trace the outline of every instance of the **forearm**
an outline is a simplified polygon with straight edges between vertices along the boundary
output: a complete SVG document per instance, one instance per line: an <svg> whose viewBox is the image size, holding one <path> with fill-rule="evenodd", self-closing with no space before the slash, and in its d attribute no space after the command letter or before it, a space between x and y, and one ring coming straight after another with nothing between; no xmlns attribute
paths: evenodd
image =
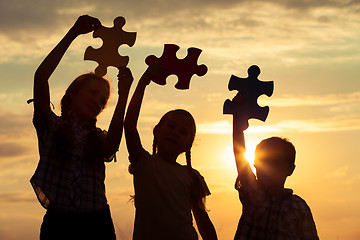
<svg viewBox="0 0 360 240"><path fill-rule="evenodd" d="M140 79L138 84L134 92L128 107L125 119L124 124L125 131L135 131L137 128L137 124L141 108L141 107L147 84L141 79Z"/></svg>
<svg viewBox="0 0 360 240"><path fill-rule="evenodd" d="M245 152L246 150L245 145L245 141L244 134L240 126L238 119L237 119L235 115L233 118L233 149L238 173L240 173L242 167L247 163L245 157Z"/></svg>
<svg viewBox="0 0 360 240"><path fill-rule="evenodd" d="M200 228L198 228L201 236L203 240L217 240L217 236L216 231L212 223L211 222L205 226L202 226L200 231Z"/></svg>
<svg viewBox="0 0 360 240"><path fill-rule="evenodd" d="M203 240L217 240L217 236L215 228L210 219L206 211L201 209L193 209L194 216L196 221L197 227L201 236Z"/></svg>
<svg viewBox="0 0 360 240"><path fill-rule="evenodd" d="M146 87L150 80L143 75L140 80L134 92L128 107L124 122L124 127L125 133L126 143L130 158L131 162L135 163L141 151L142 147L141 140L137 128L137 124L144 95Z"/></svg>
<svg viewBox="0 0 360 240"><path fill-rule="evenodd" d="M104 151L105 157L109 158L115 154L119 147L121 140L123 132L123 124L126 105L128 97L128 91L127 93L121 94L119 95L116 107L115 108L113 116L109 126L108 132L105 144L104 145Z"/></svg>
<svg viewBox="0 0 360 240"><path fill-rule="evenodd" d="M39 110L43 112L46 112L50 110L50 98L49 85L48 80L56 68L73 40L75 39L76 35L70 30L64 37L57 45L47 56L40 65L36 71L34 77L34 90L33 94L34 102L34 108Z"/></svg>
<svg viewBox="0 0 360 240"><path fill-rule="evenodd" d="M235 185L235 188L239 189L238 188L238 187L245 184L250 185L248 184L252 185L256 182L256 178L254 174L251 169L249 162L246 160L245 155L246 148L245 147L245 142L244 133L241 127L241 125L236 116L234 116L233 119L233 147L236 164L238 175Z"/></svg>

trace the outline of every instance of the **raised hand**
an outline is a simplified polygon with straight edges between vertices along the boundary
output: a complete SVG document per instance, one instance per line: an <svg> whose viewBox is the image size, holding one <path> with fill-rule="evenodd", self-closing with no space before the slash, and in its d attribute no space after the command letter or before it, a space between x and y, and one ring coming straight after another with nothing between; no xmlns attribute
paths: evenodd
<svg viewBox="0 0 360 240"><path fill-rule="evenodd" d="M119 81L118 84L118 91L119 95L126 93L128 93L134 78L133 77L131 72L129 68L125 67L120 67L119 70L119 72L117 76Z"/></svg>
<svg viewBox="0 0 360 240"><path fill-rule="evenodd" d="M156 64L152 65L150 65L144 73L141 78L140 81L142 81L147 85L149 84L152 79L160 77L165 77L168 75L168 71L166 67L162 65Z"/></svg>
<svg viewBox="0 0 360 240"><path fill-rule="evenodd" d="M77 20L71 30L77 35L84 34L91 32L97 29L102 26L100 21L96 18L86 15L81 15Z"/></svg>

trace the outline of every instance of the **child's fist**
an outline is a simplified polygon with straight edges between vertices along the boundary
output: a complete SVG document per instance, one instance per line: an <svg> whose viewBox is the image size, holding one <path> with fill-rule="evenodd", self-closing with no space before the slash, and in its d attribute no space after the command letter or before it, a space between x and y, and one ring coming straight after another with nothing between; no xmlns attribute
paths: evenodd
<svg viewBox="0 0 360 240"><path fill-rule="evenodd" d="M133 81L133 77L130 69L126 67L120 67L119 70L119 72L117 76L119 81L118 84L118 90L119 94L126 92L128 92L130 88Z"/></svg>
<svg viewBox="0 0 360 240"><path fill-rule="evenodd" d="M87 15L83 15L79 17L72 28L72 29L75 33L79 35L81 34L85 34L95 30L102 26L100 21L96 18Z"/></svg>
<svg viewBox="0 0 360 240"><path fill-rule="evenodd" d="M163 78L167 76L168 75L168 71L166 67L162 65L154 64L155 65L150 65L147 69L143 75L142 79L147 82L145 83L148 84L149 84L152 79L157 78Z"/></svg>
<svg viewBox="0 0 360 240"><path fill-rule="evenodd" d="M232 99L232 102L239 104L241 104L245 102L245 100L239 91L236 96Z"/></svg>

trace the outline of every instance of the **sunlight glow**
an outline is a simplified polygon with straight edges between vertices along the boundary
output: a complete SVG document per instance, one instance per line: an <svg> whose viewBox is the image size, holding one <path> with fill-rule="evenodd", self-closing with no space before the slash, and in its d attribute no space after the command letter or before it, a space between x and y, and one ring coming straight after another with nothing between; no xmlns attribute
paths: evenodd
<svg viewBox="0 0 360 240"><path fill-rule="evenodd" d="M254 174L256 174L256 170L254 166L254 162L255 154L256 143L255 143L251 141L247 141L246 144L246 148L245 157L246 159L249 163L252 170Z"/></svg>
<svg viewBox="0 0 360 240"><path fill-rule="evenodd" d="M225 149L224 155L226 162L226 166L232 168L236 169L235 158L233 152L233 147L231 146L227 146Z"/></svg>
<svg viewBox="0 0 360 240"><path fill-rule="evenodd" d="M256 171L254 167L254 160L256 144L254 142L250 141L249 140L246 144L246 148L245 157L247 161L248 161L253 172L256 174ZM226 160L227 167L230 167L236 169L235 156L234 158L233 147L231 146L227 146L225 150L224 156Z"/></svg>

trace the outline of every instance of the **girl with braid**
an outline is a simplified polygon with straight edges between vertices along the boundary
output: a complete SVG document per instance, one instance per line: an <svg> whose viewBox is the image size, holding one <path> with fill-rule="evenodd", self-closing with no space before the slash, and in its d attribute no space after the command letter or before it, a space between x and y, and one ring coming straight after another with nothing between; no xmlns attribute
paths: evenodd
<svg viewBox="0 0 360 240"><path fill-rule="evenodd" d="M154 139L152 155L143 149L137 127L138 118L145 90L153 76L165 75L167 70L159 66L150 66L141 77L128 107L124 123L125 136L131 164L128 170L134 175L135 203L136 208L133 240L198 240L198 235L193 225L192 216L193 212L200 235L204 240L217 239L215 229L204 206L204 199L210 192L201 174L191 167L191 147L195 138L196 128L195 121L189 112L179 109L170 111L163 116L153 130ZM178 156L184 152L186 153L187 165L183 166L176 162Z"/></svg>

